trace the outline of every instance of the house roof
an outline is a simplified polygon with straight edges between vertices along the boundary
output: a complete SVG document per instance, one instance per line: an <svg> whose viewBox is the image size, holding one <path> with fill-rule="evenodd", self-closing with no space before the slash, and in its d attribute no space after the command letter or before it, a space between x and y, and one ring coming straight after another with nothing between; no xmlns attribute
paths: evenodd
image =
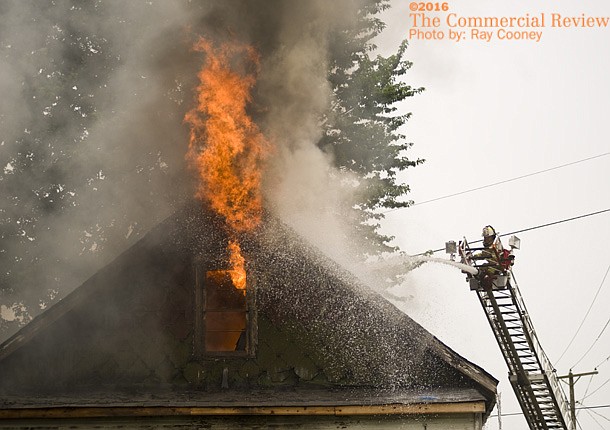
<svg viewBox="0 0 610 430"><path fill-rule="evenodd" d="M310 330L318 336L311 338L312 348L325 356L325 360L336 370L338 379L349 370L349 378L362 384L403 387L426 387L447 385L454 382L444 369L448 367L490 391L495 391L496 380L479 367L459 355L380 295L363 285L360 281L298 237L278 220L273 218L267 220L256 239L243 248L254 257L257 284L263 284L259 305L276 325L287 331ZM351 364L347 370L345 363Z"/></svg>
<svg viewBox="0 0 610 430"><path fill-rule="evenodd" d="M417 402L416 397L428 392L427 402L452 402L461 396L473 401L484 399L488 414L495 403L496 379L452 350L405 314L306 242L276 218L267 214L261 228L256 233L241 237L243 252L248 262L249 277L255 278L258 314L273 326L279 336L285 335L293 339L299 339L299 350L320 366L326 378L340 390L351 390L352 401L370 402L374 399L384 404L392 400L390 395L401 397L403 402ZM163 282L171 283L171 274L185 267L165 267L168 261L174 266L184 266L200 260L211 262L223 259L228 239L220 219L195 205L176 213L155 228L136 244L70 294L40 315L0 346L0 363L6 363L28 344L41 342L56 331L56 337L86 318L87 312L81 312L80 319L72 320L79 309L90 306L96 296L120 294L118 285L138 276L144 269L149 268L148 281L166 277ZM321 402L321 392L330 393L333 402L337 402L337 391L327 387L314 391L294 395L293 401L301 405ZM187 400L198 404L219 404L224 397L233 405L239 405L239 394L248 390L237 390L234 397L227 397L228 391ZM24 396L5 397L3 408L24 408ZM28 396L35 405L57 405L60 397ZM290 398L287 391L279 396L268 394L266 399L286 404ZM109 400L104 395L90 398L91 404L103 404ZM374 390L377 395L365 397L366 390ZM179 396L174 390L171 401L178 402ZM80 405L87 399L80 394ZM175 257L169 261L167 254Z"/></svg>

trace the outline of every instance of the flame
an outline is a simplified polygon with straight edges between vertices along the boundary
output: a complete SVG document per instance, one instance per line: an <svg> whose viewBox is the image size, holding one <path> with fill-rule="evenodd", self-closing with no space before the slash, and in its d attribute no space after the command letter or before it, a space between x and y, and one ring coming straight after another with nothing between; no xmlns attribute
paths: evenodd
<svg viewBox="0 0 610 430"><path fill-rule="evenodd" d="M262 174L261 165L269 151L269 143L247 113L246 109L251 100L251 90L255 83L258 69L258 57L253 47L231 43L224 44L215 49L209 41L201 39L195 44L194 50L206 53L204 64L198 75L200 83L197 89L197 106L186 114L185 120L191 127L187 159L197 172L200 180L198 185L197 196L208 201L213 209L224 217L231 231L238 233L252 230L260 223L262 211L262 199L261 186Z"/></svg>
<svg viewBox="0 0 610 430"><path fill-rule="evenodd" d="M261 189L262 165L270 150L271 146L246 111L252 99L251 91L256 82L259 66L258 55L253 47L235 43L225 43L216 48L208 40L200 38L193 49L205 54L204 64L198 74L197 105L185 115L185 122L190 125L190 135L187 159L190 165L198 173L197 197L208 202L212 209L225 218L231 239L228 248L231 267L231 277L236 288L245 290L246 284L245 263L237 237L241 233L253 230L260 223L262 214L262 194Z"/></svg>
<svg viewBox="0 0 610 430"><path fill-rule="evenodd" d="M245 260L241 253L241 249L239 243L236 241L230 241L228 246L229 252L229 261L232 268L230 275L234 286L238 289L245 291L246 287L246 279Z"/></svg>

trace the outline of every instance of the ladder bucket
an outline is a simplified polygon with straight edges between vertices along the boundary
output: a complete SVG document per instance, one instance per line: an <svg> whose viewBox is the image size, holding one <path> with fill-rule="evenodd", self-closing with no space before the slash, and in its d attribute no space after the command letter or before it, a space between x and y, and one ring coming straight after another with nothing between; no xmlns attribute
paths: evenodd
<svg viewBox="0 0 610 430"><path fill-rule="evenodd" d="M508 280L508 276L506 275L500 275L495 278L492 283L494 288L506 288Z"/></svg>

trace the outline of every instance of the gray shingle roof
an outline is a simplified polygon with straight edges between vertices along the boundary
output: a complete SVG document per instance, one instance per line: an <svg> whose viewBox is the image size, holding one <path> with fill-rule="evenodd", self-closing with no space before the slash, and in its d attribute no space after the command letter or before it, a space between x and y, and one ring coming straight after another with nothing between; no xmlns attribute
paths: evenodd
<svg viewBox="0 0 610 430"><path fill-rule="evenodd" d="M361 402L419 402L424 395L428 402L453 402L457 399L485 400L488 413L493 406L497 381L482 369L460 356L406 315L304 241L274 217L267 215L260 231L241 238L243 252L248 262L249 278L255 280L259 331L258 356L254 358L199 360L192 357L192 266L198 261L221 262L226 256L227 237L219 219L196 206L177 213L159 225L131 248L0 346L0 388L3 408L76 403L102 405L123 398L120 393L155 392L158 387L172 387L160 397L135 402L143 404L161 400L167 404L238 404L251 398L252 390L264 390L266 404ZM229 371L231 390L218 391L220 375L225 367ZM205 376L195 381L191 376L195 370ZM133 403L129 395L121 404Z"/></svg>

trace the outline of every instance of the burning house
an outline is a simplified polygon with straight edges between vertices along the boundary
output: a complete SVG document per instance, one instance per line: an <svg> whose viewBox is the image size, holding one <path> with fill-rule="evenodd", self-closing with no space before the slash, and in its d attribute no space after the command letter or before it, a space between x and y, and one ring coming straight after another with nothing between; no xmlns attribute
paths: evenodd
<svg viewBox="0 0 610 430"><path fill-rule="evenodd" d="M259 62L254 49L231 42L217 47L202 39L194 47L206 55L197 90L197 107L186 114L185 122L191 127L187 159L198 178L196 195L201 200L175 213L84 283L0 345L0 427L55 428L113 427L148 428L179 426L213 428L347 428L480 429L494 405L497 380L456 353L381 296L372 291L263 208L262 165L273 149L246 111Z"/></svg>
<svg viewBox="0 0 610 430"><path fill-rule="evenodd" d="M0 346L0 426L73 426L98 425L161 426L171 422L217 428L281 425L286 428L352 426L360 428L479 428L494 406L496 379L460 356L387 301L368 289L277 220L267 215L257 230L241 237L245 278L234 277L228 247L229 239L220 216L194 205L166 220L140 241Z"/></svg>

